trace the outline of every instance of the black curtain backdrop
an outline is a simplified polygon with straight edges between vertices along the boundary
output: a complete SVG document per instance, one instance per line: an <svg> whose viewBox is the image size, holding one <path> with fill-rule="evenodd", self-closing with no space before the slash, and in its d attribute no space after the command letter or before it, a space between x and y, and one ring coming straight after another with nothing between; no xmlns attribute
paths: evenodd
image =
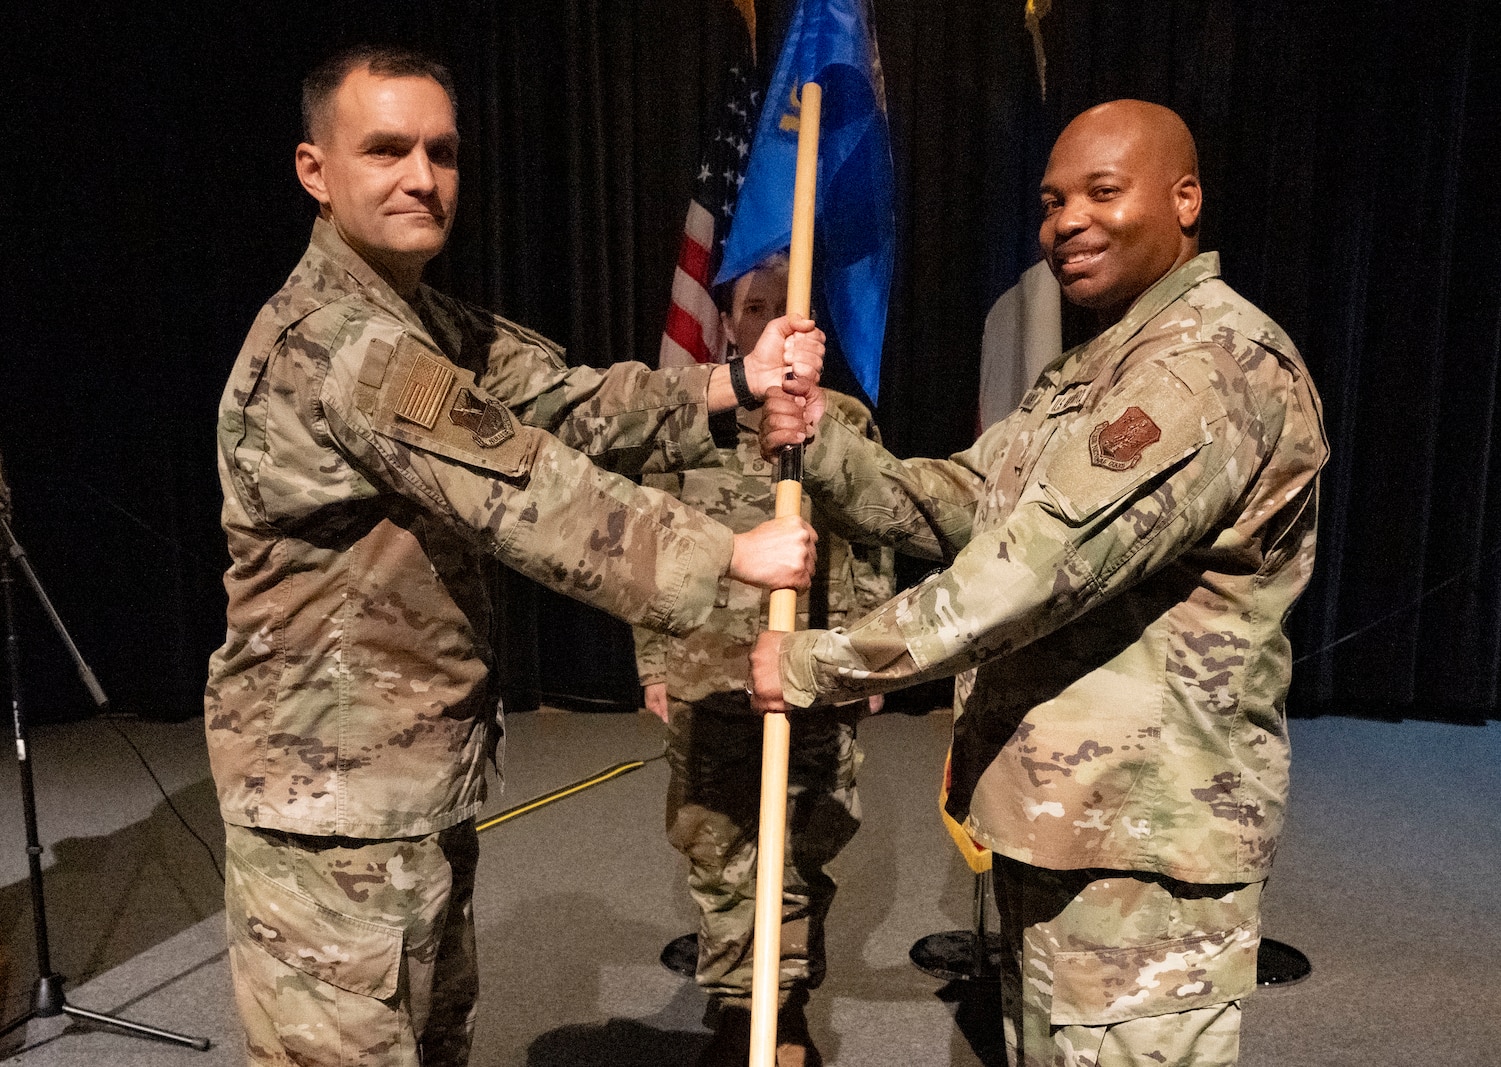
<svg viewBox="0 0 1501 1067"><path fill-rule="evenodd" d="M162 719L198 714L207 657L224 633L213 428L218 394L250 319L301 254L314 210L292 175L300 75L330 47L362 38L407 41L440 53L459 78L463 189L456 236L429 279L558 338L577 364L654 358L701 136L715 109L731 18L728 0L498 0L182 6L36 5L10 17L3 78L11 174L4 206L3 283L9 328L0 360L0 446L15 496L15 531L115 706ZM1198 135L1207 201L1203 245L1221 251L1227 280L1270 312L1298 342L1322 391L1334 459L1325 477L1319 568L1292 624L1298 656L1292 711L1462 719L1494 717L1501 694L1501 433L1496 414L1501 353L1501 207L1487 180L1501 149L1501 4L1215 0L1057 0L1043 27L1049 67L1045 130L1020 121L1019 87L1036 76L1019 0L874 0L896 160L899 246L878 419L899 455L947 455L973 439L981 332L1001 242L1036 239L1019 221L1033 197L1016 179L1022 147L1097 101L1131 95L1174 106ZM512 705L636 706L629 637L622 625L512 577L503 634ZM26 705L37 718L85 715L93 709L42 613L20 589ZM761 0L758 38L766 77L793 4Z"/></svg>

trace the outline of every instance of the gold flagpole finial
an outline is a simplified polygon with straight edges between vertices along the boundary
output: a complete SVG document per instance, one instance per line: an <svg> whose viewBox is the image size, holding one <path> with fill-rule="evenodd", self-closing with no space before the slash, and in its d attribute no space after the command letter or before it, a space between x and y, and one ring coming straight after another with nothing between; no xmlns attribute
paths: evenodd
<svg viewBox="0 0 1501 1067"><path fill-rule="evenodd" d="M752 54L754 59L757 50L756 33L756 19L755 0L732 0L733 4L737 8L745 23L749 34Z"/></svg>
<svg viewBox="0 0 1501 1067"><path fill-rule="evenodd" d="M1041 94L1044 99L1046 95L1046 60L1041 32L1041 21L1052 9L1052 0L1027 0L1025 12L1025 22L1033 40L1034 52Z"/></svg>

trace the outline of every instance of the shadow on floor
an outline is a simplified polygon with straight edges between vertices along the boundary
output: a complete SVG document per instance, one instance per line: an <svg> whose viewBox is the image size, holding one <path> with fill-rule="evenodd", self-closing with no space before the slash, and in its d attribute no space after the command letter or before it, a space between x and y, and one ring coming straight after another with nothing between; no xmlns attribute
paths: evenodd
<svg viewBox="0 0 1501 1067"><path fill-rule="evenodd" d="M960 981L952 981L936 991L935 996L942 1001L953 1005L956 1028L983 1067L1006 1067L1007 1062L1000 999L1000 986L995 983Z"/></svg>
<svg viewBox="0 0 1501 1067"><path fill-rule="evenodd" d="M638 1020L612 1018L602 1025L567 1025L540 1035L527 1049L526 1067L660 1067L664 1064L690 1064L709 1040L709 1034L697 1034L658 1029Z"/></svg>
<svg viewBox="0 0 1501 1067"><path fill-rule="evenodd" d="M66 838L50 845L55 862L42 875L51 968L66 977L68 989L129 960L193 926L223 908L223 884L208 855L164 800L143 820L108 835ZM25 879L0 888L0 1030L30 1011L37 968L30 879ZM205 779L173 794L172 803L209 843L222 870L223 840L212 781ZM0 1058L13 1054L20 1032L0 1038Z"/></svg>

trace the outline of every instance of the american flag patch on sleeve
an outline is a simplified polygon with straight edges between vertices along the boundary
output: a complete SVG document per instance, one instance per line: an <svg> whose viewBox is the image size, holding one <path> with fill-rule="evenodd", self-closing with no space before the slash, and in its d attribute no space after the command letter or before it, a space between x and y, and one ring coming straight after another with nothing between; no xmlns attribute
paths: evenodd
<svg viewBox="0 0 1501 1067"><path fill-rule="evenodd" d="M455 372L451 367L421 352L414 352L412 364L395 400L394 413L399 417L428 429L433 428L449 391L455 380Z"/></svg>

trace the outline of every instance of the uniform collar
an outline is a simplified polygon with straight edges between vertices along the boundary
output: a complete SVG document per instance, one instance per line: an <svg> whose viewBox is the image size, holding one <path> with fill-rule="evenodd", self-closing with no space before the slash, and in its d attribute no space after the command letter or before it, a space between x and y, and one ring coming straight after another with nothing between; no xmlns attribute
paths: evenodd
<svg viewBox="0 0 1501 1067"><path fill-rule="evenodd" d="M1066 380L1071 383L1093 380L1101 369L1097 364L1102 355L1116 352L1169 306L1199 284L1220 277L1219 253L1211 251L1201 253L1161 279L1137 298L1123 318L1077 350L1078 358L1074 371Z"/></svg>
<svg viewBox="0 0 1501 1067"><path fill-rule="evenodd" d="M426 333L426 327L415 307L399 295L389 283L342 238L331 221L320 216L314 222L309 250L325 258L333 269L345 273L370 298L409 324ZM419 301L422 290L419 286Z"/></svg>

